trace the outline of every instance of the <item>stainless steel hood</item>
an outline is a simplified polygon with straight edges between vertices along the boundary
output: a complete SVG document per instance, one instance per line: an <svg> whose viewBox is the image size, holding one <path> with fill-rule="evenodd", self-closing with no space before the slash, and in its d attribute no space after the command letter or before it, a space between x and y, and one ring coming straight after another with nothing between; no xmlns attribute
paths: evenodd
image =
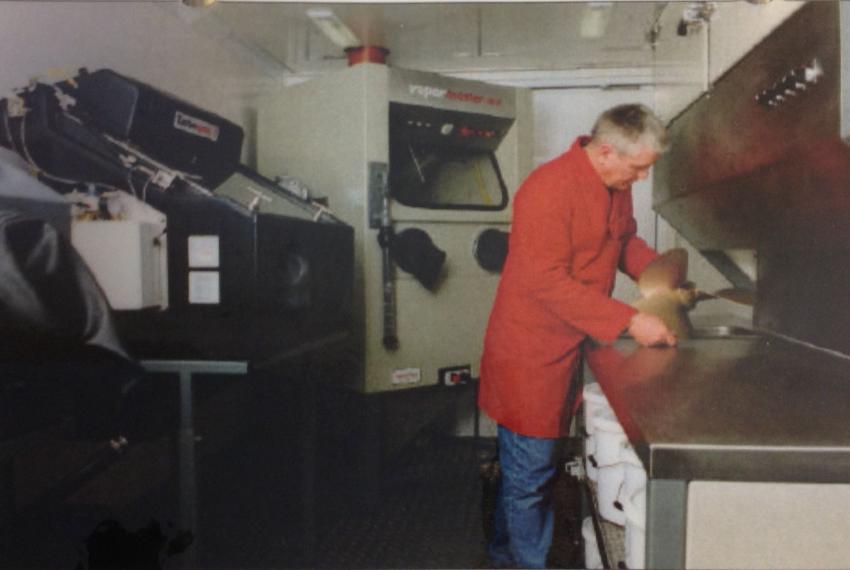
<svg viewBox="0 0 850 570"><path fill-rule="evenodd" d="M812 2L793 15L716 82L715 86L671 123L672 148L656 165L653 207L696 247L715 257L724 250L741 248L757 250L758 272L755 323L758 327L850 354L850 183L850 148L846 143L850 129L850 14L850 7L837 2Z"/></svg>

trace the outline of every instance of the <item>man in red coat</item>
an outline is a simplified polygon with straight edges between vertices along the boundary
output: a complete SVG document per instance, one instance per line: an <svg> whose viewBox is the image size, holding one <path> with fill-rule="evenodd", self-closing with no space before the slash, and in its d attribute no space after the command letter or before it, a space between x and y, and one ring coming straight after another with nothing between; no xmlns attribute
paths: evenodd
<svg viewBox="0 0 850 570"><path fill-rule="evenodd" d="M610 297L618 267L635 280L657 255L636 233L631 196L631 183L644 178L666 145L667 134L661 121L645 106L629 104L612 108L600 115L589 137L580 137L566 153L537 168L520 187L514 200L509 250L486 333L480 375L479 406L498 423L499 453L502 477L489 552L494 565L543 569L552 538L553 514L548 488L556 469L555 447L559 437L566 434L573 410L568 403L583 341L589 337L610 343L625 329L642 345L675 345L676 338L659 317L643 313Z"/></svg>

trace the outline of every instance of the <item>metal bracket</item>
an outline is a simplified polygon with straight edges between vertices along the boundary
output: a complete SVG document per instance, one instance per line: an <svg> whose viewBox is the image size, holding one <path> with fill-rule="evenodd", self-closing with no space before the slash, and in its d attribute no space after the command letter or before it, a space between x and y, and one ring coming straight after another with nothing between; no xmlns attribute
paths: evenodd
<svg viewBox="0 0 850 570"><path fill-rule="evenodd" d="M389 191L388 174L388 164L381 162L369 162L368 167L368 192L367 201L369 226L372 230L380 228L382 224L383 202Z"/></svg>

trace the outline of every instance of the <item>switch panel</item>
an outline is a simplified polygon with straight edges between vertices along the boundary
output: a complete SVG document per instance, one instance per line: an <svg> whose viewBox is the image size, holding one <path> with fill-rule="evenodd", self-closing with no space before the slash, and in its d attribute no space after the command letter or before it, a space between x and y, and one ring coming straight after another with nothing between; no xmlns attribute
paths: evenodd
<svg viewBox="0 0 850 570"><path fill-rule="evenodd" d="M471 378L471 366L467 364L468 365L462 365L440 368L438 372L439 376L439 384L447 386L454 386L468 384Z"/></svg>

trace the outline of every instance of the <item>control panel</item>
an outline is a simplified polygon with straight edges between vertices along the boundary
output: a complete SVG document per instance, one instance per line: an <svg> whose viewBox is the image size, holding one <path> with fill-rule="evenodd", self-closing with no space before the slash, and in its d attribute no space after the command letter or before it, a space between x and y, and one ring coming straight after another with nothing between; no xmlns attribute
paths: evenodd
<svg viewBox="0 0 850 570"><path fill-rule="evenodd" d="M769 87L762 90L754 97L757 103L768 108L775 108L792 98L802 94L823 76L823 69L819 60L815 57L810 64L793 69Z"/></svg>
<svg viewBox="0 0 850 570"><path fill-rule="evenodd" d="M508 118L393 103L390 108L390 121L393 138L420 144L491 150L495 150L510 128L514 120Z"/></svg>

